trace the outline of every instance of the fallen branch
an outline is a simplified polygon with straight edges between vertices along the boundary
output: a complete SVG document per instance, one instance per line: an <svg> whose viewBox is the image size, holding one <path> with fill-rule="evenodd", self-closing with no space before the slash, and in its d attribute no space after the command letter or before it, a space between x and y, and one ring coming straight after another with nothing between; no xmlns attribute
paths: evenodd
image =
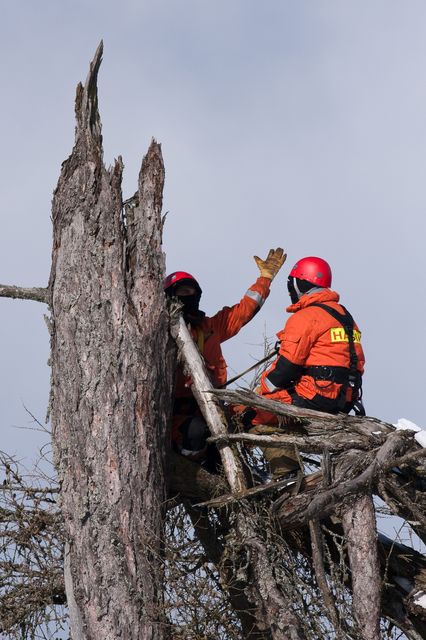
<svg viewBox="0 0 426 640"><path fill-rule="evenodd" d="M401 467L405 465L411 465L419 460L421 460L426 457L426 449L420 447L418 450L410 452L403 456L392 461L387 467L387 469L391 469L393 467Z"/></svg>
<svg viewBox="0 0 426 640"><path fill-rule="evenodd" d="M263 497L267 494L272 494L285 489L289 485L294 484L285 479L278 482L270 482L264 485L260 485L255 487L246 489L240 492L231 494L222 494L217 497L204 502L198 503L196 507L211 507L220 508L237 502L243 500L256 497L257 498L261 496Z"/></svg>
<svg viewBox="0 0 426 640"><path fill-rule="evenodd" d="M332 414L293 406L268 399L246 390L232 390L212 389L207 392L226 402L233 404L241 404L255 408L263 409L277 416L290 417L299 422L301 430L307 434L324 433L329 434L336 431L354 432L369 437L373 437L377 443L387 435L395 431L395 427L374 417L351 416L346 414ZM292 429L297 427L292 425Z"/></svg>
<svg viewBox="0 0 426 640"><path fill-rule="evenodd" d="M266 446L275 448L286 447L290 444L296 445L298 449L306 453L322 453L326 449L333 453L338 453L351 449L370 450L372 446L371 438L367 438L358 434L347 433L340 431L337 433L332 433L328 436L312 435L305 436L301 435L295 435L291 433L280 433L268 435L261 435L244 433L229 434L209 437L208 441L213 442L217 444L242 442L252 446ZM377 446L377 441L374 441L374 446Z"/></svg>
<svg viewBox="0 0 426 640"><path fill-rule="evenodd" d="M350 466L352 473L356 470L355 458L358 465L364 464L364 470L360 474L345 481L341 481L342 477L329 488L316 494L315 496L302 494L289 499L279 510L278 515L281 519L285 529L301 526L316 518L324 518L333 513L341 504L352 496L362 493L374 482L379 474L392 458L403 453L412 442L412 432L398 431L389 436L372 460L371 459L372 454L354 453ZM348 468L344 477L351 473Z"/></svg>

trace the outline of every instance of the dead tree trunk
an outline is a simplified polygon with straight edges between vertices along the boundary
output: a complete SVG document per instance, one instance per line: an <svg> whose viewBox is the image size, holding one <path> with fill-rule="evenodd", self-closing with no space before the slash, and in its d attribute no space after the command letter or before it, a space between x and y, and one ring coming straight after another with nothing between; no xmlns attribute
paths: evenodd
<svg viewBox="0 0 426 640"><path fill-rule="evenodd" d="M163 637L161 613L162 589L162 514L165 491L164 459L167 423L170 411L173 349L169 343L167 316L161 283L164 267L161 249L161 211L164 171L160 146L153 141L143 162L139 178L138 203L129 213L129 221L123 220L121 190L122 162L119 158L108 171L103 164L101 126L97 105L97 76L102 54L102 43L97 51L84 87L78 85L76 100L76 140L71 156L63 165L53 203L53 260L49 287L51 311L52 377L51 416L55 457L61 485L61 504L66 530L66 590L70 611L73 640L114 640L119 636L128 639L158 639Z"/></svg>

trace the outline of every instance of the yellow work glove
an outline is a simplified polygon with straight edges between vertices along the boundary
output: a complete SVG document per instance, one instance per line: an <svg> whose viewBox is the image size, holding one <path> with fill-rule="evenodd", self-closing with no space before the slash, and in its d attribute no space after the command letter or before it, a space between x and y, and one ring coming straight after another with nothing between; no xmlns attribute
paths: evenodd
<svg viewBox="0 0 426 640"><path fill-rule="evenodd" d="M284 263L287 257L282 248L278 247L277 249L271 249L269 252L267 257L264 261L257 256L254 256L254 259L260 271L261 278L262 277L268 278L272 280L277 274Z"/></svg>

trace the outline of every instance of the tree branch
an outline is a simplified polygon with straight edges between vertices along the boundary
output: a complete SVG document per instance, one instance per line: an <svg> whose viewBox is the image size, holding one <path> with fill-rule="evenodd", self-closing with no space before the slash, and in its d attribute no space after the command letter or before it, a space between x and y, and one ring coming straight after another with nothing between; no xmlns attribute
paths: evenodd
<svg viewBox="0 0 426 640"><path fill-rule="evenodd" d="M292 417L295 422L291 425L292 429L300 429L302 433L324 432L325 428L327 435L334 431L354 432L372 438L372 442L381 443L381 438L395 431L395 426L373 417L350 416L346 414L329 414L324 412L303 408L296 407L273 400L265 398L247 390L236 390L214 389L207 391L224 401L233 404L241 404L252 407L266 410L275 415L287 418Z"/></svg>
<svg viewBox="0 0 426 640"><path fill-rule="evenodd" d="M316 580L324 599L324 601L337 634L339 635L339 616L335 605L335 601L328 584L325 571L323 555L323 545L322 534L318 520L313 520L309 522L309 528L311 540L312 556L313 564L315 571Z"/></svg>
<svg viewBox="0 0 426 640"><path fill-rule="evenodd" d="M342 525L347 540L349 560L351 572L353 599L353 611L354 617L358 624L360 637L364 640L379 640L379 629L382 582L380 574L377 545L376 521L373 501L371 495L364 495L351 501L342 509Z"/></svg>
<svg viewBox="0 0 426 640"><path fill-rule="evenodd" d="M41 302L48 304L49 302L49 289L47 288L36 287L28 288L20 287L13 285L0 285L0 297L6 297L14 299L20 299L31 300Z"/></svg>
<svg viewBox="0 0 426 640"><path fill-rule="evenodd" d="M328 436L314 435L305 436L288 433L280 433L268 435L262 435L243 433L229 434L210 437L208 441L217 443L226 443L243 442L249 445L256 446L266 446L275 448L286 447L290 444L294 444L301 450L306 453L321 453L326 449L333 453L341 452L355 448L362 450L371 450L371 441L364 436L342 432L332 433Z"/></svg>
<svg viewBox="0 0 426 640"><path fill-rule="evenodd" d="M279 510L279 515L281 519L283 528L288 528L300 526L318 517L324 518L331 514L345 500L351 496L362 492L375 480L377 476L395 455L402 453L410 445L411 432L397 431L389 436L372 461L370 456L363 453L353 454L345 476L350 478L345 481L340 481L330 488L320 492L312 498L311 494L302 494L288 500ZM357 469L357 465L369 465L356 477L351 476Z"/></svg>

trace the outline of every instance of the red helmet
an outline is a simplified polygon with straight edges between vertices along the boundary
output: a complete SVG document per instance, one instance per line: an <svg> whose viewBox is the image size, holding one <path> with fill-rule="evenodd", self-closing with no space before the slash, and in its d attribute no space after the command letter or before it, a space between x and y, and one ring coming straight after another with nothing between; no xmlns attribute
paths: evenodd
<svg viewBox="0 0 426 640"><path fill-rule="evenodd" d="M178 271L170 274L164 279L164 290L167 291L171 287L175 285L179 282L183 283L184 280L186 284L191 284L201 293L201 289L196 279L190 274L186 272L182 271Z"/></svg>
<svg viewBox="0 0 426 640"><path fill-rule="evenodd" d="M289 275L296 278L307 281L317 286L327 288L331 286L332 278L332 273L329 264L324 260L318 257L314 257L305 257L297 262L292 269Z"/></svg>

